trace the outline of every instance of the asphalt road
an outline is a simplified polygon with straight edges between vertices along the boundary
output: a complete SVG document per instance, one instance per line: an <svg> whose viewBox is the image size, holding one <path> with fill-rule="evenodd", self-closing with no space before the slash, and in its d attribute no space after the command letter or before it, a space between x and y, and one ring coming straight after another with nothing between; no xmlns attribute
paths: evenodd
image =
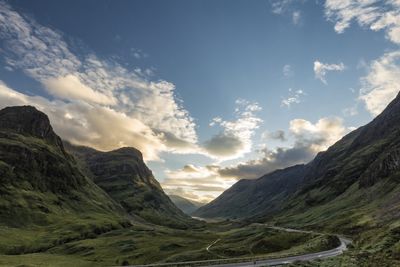
<svg viewBox="0 0 400 267"><path fill-rule="evenodd" d="M192 265L197 266L229 267L243 267L250 266L254 267L267 266L272 266L283 265L291 263L298 261L308 261L333 257L337 256L343 253L347 249L347 245L351 243L351 240L338 236L340 240L341 244L336 248L329 250L316 253L312 253L295 256L285 257L281 258L252 261L244 258L242 262L232 263L220 263L221 260L197 261L184 262L168 263L152 264L146 265L135 265L131 267L146 267L179 266L188 266ZM291 232L316 233L316 232L285 228L277 227L269 227L271 228L284 231ZM209 253L211 247L220 240L218 239L209 245L206 249Z"/></svg>
<svg viewBox="0 0 400 267"><path fill-rule="evenodd" d="M282 265L292 263L296 261L308 261L327 258L337 256L343 253L347 249L347 245L351 243L351 241L345 238L339 237L341 242L340 246L334 249L329 250L316 253L313 253L296 256L280 258L279 259L261 260L249 262L233 263L229 264L207 265L202 266L209 266L230 267L261 266L271 266Z"/></svg>

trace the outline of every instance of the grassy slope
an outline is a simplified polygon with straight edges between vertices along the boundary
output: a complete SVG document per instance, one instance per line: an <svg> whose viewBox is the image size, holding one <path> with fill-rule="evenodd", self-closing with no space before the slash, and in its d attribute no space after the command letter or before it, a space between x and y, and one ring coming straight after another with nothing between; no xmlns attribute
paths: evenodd
<svg viewBox="0 0 400 267"><path fill-rule="evenodd" d="M213 201L198 209L193 215L204 218L213 218L217 217L226 218L243 218L255 215L267 211L272 212L280 209L291 195L295 192L303 180L302 172L304 173L305 165L297 165L282 170L278 170L263 176L255 180L248 180L244 179L239 181Z"/></svg>
<svg viewBox="0 0 400 267"><path fill-rule="evenodd" d="M108 231L128 226L129 222L123 216L122 208L111 199L89 179L83 176L75 167L73 161L65 156L62 150L40 139L15 133L0 131L0 167L1 179L0 190L1 194L0 203L0 253L16 254L35 251L41 251L61 243L89 237ZM43 158L48 159L48 165L41 163ZM67 182L59 182L58 179L65 179ZM27 163L23 157L31 158Z"/></svg>
<svg viewBox="0 0 400 267"><path fill-rule="evenodd" d="M399 226L400 216L400 164L400 94L387 108L384 112L367 125L354 131L331 147L325 152L321 153L310 163L306 165L306 171L303 185L283 203L275 200L276 203L280 204L278 209L267 208L253 215L252 220L257 219L263 222L274 222L279 225L301 228L319 229L323 231L348 234L355 240L355 250L361 253L366 253L370 258L379 257L393 260L393 264L397 264L400 244ZM225 203L224 209L229 210L232 200ZM252 201L246 209L252 209ZM280 199L278 194L276 199Z"/></svg>

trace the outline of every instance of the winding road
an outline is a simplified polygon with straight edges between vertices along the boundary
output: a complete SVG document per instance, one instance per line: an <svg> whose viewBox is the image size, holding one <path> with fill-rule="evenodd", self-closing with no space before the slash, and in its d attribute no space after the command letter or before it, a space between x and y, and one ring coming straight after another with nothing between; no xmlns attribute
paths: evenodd
<svg viewBox="0 0 400 267"><path fill-rule="evenodd" d="M340 255L347 250L347 245L351 243L351 240L345 238L340 236L336 236L340 239L340 245L336 248L324 251L294 256L285 257L273 259L262 259L252 260L248 258L238 259L240 258L232 259L211 260L199 261L178 262L172 263L166 263L143 265L132 265L132 267L148 267L155 266L153 267L172 266L202 266L225 267L247 267L273 266L289 264L298 261L309 261L319 259L323 259L333 257ZM321 234L314 232L287 228L277 227L270 227L270 228L283 231L292 232L312 233ZM210 248L215 244L221 240L217 239L208 246L206 248L207 251L211 253ZM226 263L230 261L241 261L237 262Z"/></svg>
<svg viewBox="0 0 400 267"><path fill-rule="evenodd" d="M292 263L298 261L308 261L327 258L337 256L343 253L347 249L347 245L351 243L351 241L347 239L342 237L338 237L341 243L339 247L329 250L320 252L288 257L281 258L277 259L270 259L245 262L213 265L200 265L203 266L209 266L230 267L261 266L271 266L282 265Z"/></svg>

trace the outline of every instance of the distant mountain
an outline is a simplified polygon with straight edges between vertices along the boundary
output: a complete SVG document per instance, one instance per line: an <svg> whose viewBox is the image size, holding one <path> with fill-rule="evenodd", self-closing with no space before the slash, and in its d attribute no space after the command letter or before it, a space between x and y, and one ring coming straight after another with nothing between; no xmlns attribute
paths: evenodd
<svg viewBox="0 0 400 267"><path fill-rule="evenodd" d="M379 243L379 248L384 248L387 253L400 253L400 228L398 224L400 218L400 93L388 106L385 110L370 123L352 132L344 137L326 151L318 154L313 161L303 166L296 166L268 174L256 180L241 180L216 199L195 212L196 216L205 217L247 218L251 220L266 221L294 227L309 227L315 229L319 228L328 231L348 234L360 237L360 244Z"/></svg>
<svg viewBox="0 0 400 267"><path fill-rule="evenodd" d="M297 165L292 167L275 171L260 178L255 180L248 180L244 179L239 181L213 201L197 210L193 215L205 218L214 218L218 217L225 218L237 218L250 217L267 210L271 212L279 209L288 198L299 188L303 181L305 169L305 165Z"/></svg>
<svg viewBox="0 0 400 267"><path fill-rule="evenodd" d="M148 167L144 163L142 155L140 151L134 148L128 147L122 148L107 152L103 152L87 147L72 145L66 142L65 145L67 150L77 158L82 167L98 186L102 188L109 196L120 204L129 214L138 216L151 223L180 228L186 228L193 223L192 219L177 208L164 192Z"/></svg>
<svg viewBox="0 0 400 267"><path fill-rule="evenodd" d="M189 200L180 196L176 195L169 195L170 198L175 205L186 214L190 215L199 208L205 205L205 203L197 202L198 201Z"/></svg>
<svg viewBox="0 0 400 267"><path fill-rule="evenodd" d="M18 240L24 237L24 244L29 244L22 250L27 251L38 249L37 246L48 246L54 243L77 239L83 236L102 232L129 224L120 205L111 199L108 195L81 172L74 158L65 151L62 141L54 132L46 115L30 106L22 106L20 107L10 107L0 110L0 235L4 238L10 235L10 240ZM43 227L47 229L57 229L58 237L47 236L51 231L36 235L31 237L13 234L18 229L30 229L34 227L39 231ZM14 253L17 247L8 248L2 245L0 251L4 250L8 253ZM30 246L27 238L34 242ZM41 239L47 245L41 245ZM9 242L10 247L13 242Z"/></svg>

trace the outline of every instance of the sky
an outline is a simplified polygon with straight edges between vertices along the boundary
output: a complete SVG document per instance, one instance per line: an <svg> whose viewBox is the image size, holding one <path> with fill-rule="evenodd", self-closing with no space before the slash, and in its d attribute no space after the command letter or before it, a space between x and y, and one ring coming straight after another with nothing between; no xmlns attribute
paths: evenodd
<svg viewBox="0 0 400 267"><path fill-rule="evenodd" d="M33 105L48 115L55 130L64 140L106 151L126 146L133 146L140 150L156 178L168 194L177 194L192 200L209 202L240 179L254 179L277 169L308 162L319 152L325 150L346 134L377 116L400 90L400 0L354 0L196 0L191 1L179 0L92 0L80 1L22 0L0 1L0 108L16 105Z"/></svg>

